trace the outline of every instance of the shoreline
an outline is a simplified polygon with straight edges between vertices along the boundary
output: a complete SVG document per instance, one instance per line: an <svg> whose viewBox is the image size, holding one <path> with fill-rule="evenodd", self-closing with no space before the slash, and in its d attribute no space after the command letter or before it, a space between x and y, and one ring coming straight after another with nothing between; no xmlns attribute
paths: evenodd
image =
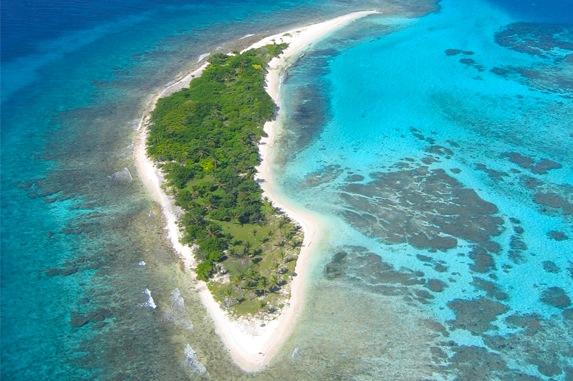
<svg viewBox="0 0 573 381"><path fill-rule="evenodd" d="M276 119L265 124L264 129L268 136L259 142L259 152L262 159L254 179L260 180L263 193L275 206L281 209L293 220L302 226L304 234L304 241L295 268L297 275L291 282L291 297L278 318L268 321L230 318L214 299L204 282L200 281L191 273L201 300L214 323L216 332L221 338L235 363L244 371L255 372L264 369L280 350L287 339L301 310L311 254L323 239L326 232L321 231L322 219L309 211L293 205L275 190L270 168L272 164L271 149L275 142L277 129L281 124ZM160 171L146 155L147 124L150 120L150 115L158 99L186 87L193 78L201 74L207 64L203 64L199 69L168 85L153 97L140 120L134 149L135 165L139 176L153 198L161 207L169 239L177 253L183 261L186 269L195 265L191 247L185 246L179 242L180 234L177 222L180 213L175 206L171 197L162 190L163 177ZM378 12L372 11L365 11L352 13L323 22L266 37L245 50L256 48L269 44L286 42L290 45L280 56L271 60L266 78L266 90L280 109L280 84L282 75L311 45L327 35L357 19Z"/></svg>

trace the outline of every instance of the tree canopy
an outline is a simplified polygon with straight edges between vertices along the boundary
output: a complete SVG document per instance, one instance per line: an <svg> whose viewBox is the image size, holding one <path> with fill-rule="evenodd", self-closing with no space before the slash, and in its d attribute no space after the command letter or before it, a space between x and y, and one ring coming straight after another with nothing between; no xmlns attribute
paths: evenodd
<svg viewBox="0 0 573 381"><path fill-rule="evenodd" d="M198 261L197 276L207 282L221 264L226 263L240 287L263 287L266 294L268 279L274 279L272 287L277 287L277 274L266 273L259 265L260 261L251 251L253 245L258 244L258 253L270 250L283 240L284 222L278 228L279 214L262 197L262 190L254 179L255 167L260 163L258 143L264 135L263 124L273 118L276 106L264 88L268 62L286 48L286 44L275 44L233 55L216 54L209 59L210 63L200 77L193 79L189 87L159 100L151 116L147 146L147 154L161 166L169 189L174 196L176 204L185 212L180 221L184 243L195 243L200 247L195 256ZM258 242L255 226L263 227L268 237ZM232 294L236 289L226 289L225 295Z"/></svg>

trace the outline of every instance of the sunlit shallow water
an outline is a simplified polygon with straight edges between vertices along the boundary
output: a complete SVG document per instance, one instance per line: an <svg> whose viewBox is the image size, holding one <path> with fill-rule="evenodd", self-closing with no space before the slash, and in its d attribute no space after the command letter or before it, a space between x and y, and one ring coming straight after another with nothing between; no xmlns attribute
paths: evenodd
<svg viewBox="0 0 573 381"><path fill-rule="evenodd" d="M322 251L316 261L313 290L336 307L318 302L309 304L306 317L315 321L315 336L327 337L333 349L338 337L348 334L341 342L350 343L353 336L364 345L343 352L343 358L353 359L354 375L376 379L421 379L425 377L473 379L566 379L572 375L571 348L572 321L573 273L573 171L573 151L571 65L571 26L541 24L531 12L513 13L490 2L472 1L460 5L443 1L441 12L417 20L378 17L355 27L355 35L377 23L388 26L390 35L349 45L348 41L327 40L293 69L282 91L287 96L284 141L276 170L281 176L285 193L310 209L329 216L332 233L329 248ZM382 338L391 336L395 329L401 332L396 345L406 349L393 362L403 373L392 373L383 365L391 355ZM401 311L399 320L380 318L393 309ZM358 339L367 315L369 339ZM406 370L412 361L417 364L413 372ZM342 323L339 316L353 316Z"/></svg>
<svg viewBox="0 0 573 381"><path fill-rule="evenodd" d="M330 218L329 242L315 254L305 309L289 341L269 369L252 378L233 365L165 236L160 214L137 179L132 160L132 145L140 115L154 92L195 65L201 56L241 36L286 29L295 19L300 25L356 10L344 2L214 2L157 4L133 1L113 9L54 2L27 17L27 10L3 1L2 86L2 377L8 379L309 379L406 379L445 378L484 379L474 371L492 368L492 375L515 380L517 373L562 380L570 370L571 345L562 337L571 333L571 232L567 202L571 204L571 90L568 80L567 46L558 48L547 58L516 51L512 38L494 42L493 35L520 18L514 9L474 1L462 9L447 1L441 12L424 18L406 18L430 10L415 4L396 16L370 17L335 34L292 69L283 90L290 134L282 143L276 172L284 177L283 191L298 202ZM414 233L437 227L450 238L429 243ZM544 33L544 27L524 31Z"/></svg>

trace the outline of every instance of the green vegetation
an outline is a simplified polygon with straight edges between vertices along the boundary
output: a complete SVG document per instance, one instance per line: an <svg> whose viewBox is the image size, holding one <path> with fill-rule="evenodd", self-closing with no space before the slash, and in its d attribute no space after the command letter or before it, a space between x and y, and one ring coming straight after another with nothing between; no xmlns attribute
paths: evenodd
<svg viewBox="0 0 573 381"><path fill-rule="evenodd" d="M160 100L152 114L147 145L148 155L157 162L164 172L168 190L173 194L176 203L184 212L180 222L184 243L198 245L196 252L198 278L207 282L214 296L225 306L242 315L261 311L270 312L277 310L288 295L284 287L294 274L294 266L302 241L300 229L262 198L262 190L254 179L255 167L260 163L258 143L264 134L263 124L273 117L276 106L264 89L264 79L268 62L285 48L286 44L275 44L233 55L218 54L210 58L210 64L199 78L194 79L189 87Z"/></svg>

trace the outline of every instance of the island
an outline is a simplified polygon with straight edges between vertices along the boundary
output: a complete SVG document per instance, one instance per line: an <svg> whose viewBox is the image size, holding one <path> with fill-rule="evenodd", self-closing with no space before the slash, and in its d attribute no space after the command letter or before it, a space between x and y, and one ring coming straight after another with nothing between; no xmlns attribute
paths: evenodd
<svg viewBox="0 0 573 381"><path fill-rule="evenodd" d="M206 65L163 89L152 101L141 121L135 148L136 165L140 177L162 208L170 240L183 262L185 269L191 269L202 301L214 322L216 330L228 348L234 361L245 371L257 371L266 366L285 341L301 308L310 254L324 239L326 232L319 230L323 223L319 217L285 199L274 187L270 168L271 152L275 137L277 112L280 108L279 90L282 74L305 50L322 37L354 20L376 12L367 11L353 13L320 23L265 38L244 51L213 55Z"/></svg>
<svg viewBox="0 0 573 381"><path fill-rule="evenodd" d="M300 227L262 197L262 190L255 180L256 167L260 164L258 143L265 134L263 129L265 122L273 118L276 105L264 89L267 63L285 49L287 44L274 44L240 53L214 55L200 77L193 79L188 87L158 101L152 113L147 142L147 154L164 173L166 191L172 195L176 206L183 210L179 222L182 234L182 244L195 245L194 254L196 263L195 271L199 280L206 282L212 294L231 316L239 317L246 316L259 317L280 312L290 293L283 289L294 275L294 267L303 239Z"/></svg>

